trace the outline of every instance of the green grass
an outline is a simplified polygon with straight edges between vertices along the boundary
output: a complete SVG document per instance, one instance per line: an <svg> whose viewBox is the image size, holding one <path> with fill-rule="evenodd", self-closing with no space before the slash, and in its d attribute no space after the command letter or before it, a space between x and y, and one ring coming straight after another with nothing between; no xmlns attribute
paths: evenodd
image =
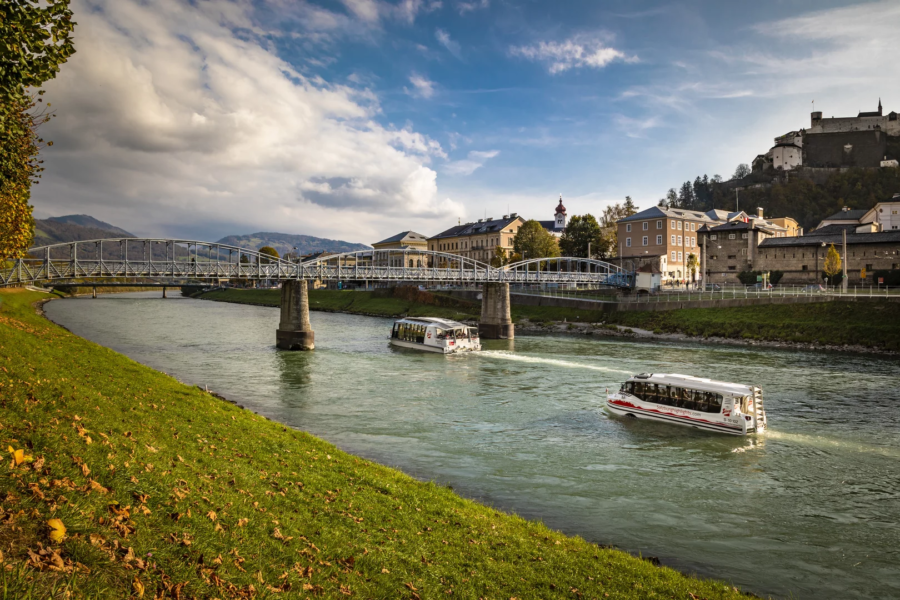
<svg viewBox="0 0 900 600"><path fill-rule="evenodd" d="M871 301L859 302L834 301L808 304L777 304L722 308L700 308L682 309L660 312L616 312L607 315L606 322L670 333L676 332L694 336L826 344L831 345L858 345L885 350L900 350L900 303Z"/></svg>
<svg viewBox="0 0 900 600"><path fill-rule="evenodd" d="M2 291L0 303L0 444L22 450L34 460L15 466L10 454L0 469L0 598L129 598L144 590L144 598L243 598L296 597L431 598L451 596L470 598L735 598L741 595L724 583L693 578L617 551L603 548L461 498L448 489L353 456L311 435L281 426L71 334L37 315L30 304L47 295L21 291ZM60 518L68 532L61 544L50 540L47 521Z"/></svg>

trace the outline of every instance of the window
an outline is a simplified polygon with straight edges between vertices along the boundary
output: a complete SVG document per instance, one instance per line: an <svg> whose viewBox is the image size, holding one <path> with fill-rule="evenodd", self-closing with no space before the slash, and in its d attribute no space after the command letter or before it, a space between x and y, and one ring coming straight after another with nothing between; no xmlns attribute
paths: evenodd
<svg viewBox="0 0 900 600"><path fill-rule="evenodd" d="M662 229L663 227L663 222L662 220L658 220L656 223L656 228L658 229ZM895 213L896 215L896 212Z"/></svg>
<svg viewBox="0 0 900 600"><path fill-rule="evenodd" d="M736 235L733 233L731 233L728 235L728 239L736 239Z"/></svg>
<svg viewBox="0 0 900 600"><path fill-rule="evenodd" d="M673 219L673 221L671 221L671 229L674 230L676 229L676 223Z"/></svg>
<svg viewBox="0 0 900 600"><path fill-rule="evenodd" d="M801 268L802 271L807 271L808 269L808 265L802 265Z"/></svg>
<svg viewBox="0 0 900 600"><path fill-rule="evenodd" d="M631 232L631 224L629 223L627 224L626 225L626 232Z"/></svg>
<svg viewBox="0 0 900 600"><path fill-rule="evenodd" d="M730 260L734 260L736 259L736 255L729 255L726 257Z"/></svg>
<svg viewBox="0 0 900 600"><path fill-rule="evenodd" d="M663 241L663 236L661 235L657 235L656 238L656 244L658 245L662 245Z"/></svg>
<svg viewBox="0 0 900 600"><path fill-rule="evenodd" d="M629 236L625 241L626 243L626 247L631 247L631 239Z"/></svg>
<svg viewBox="0 0 900 600"><path fill-rule="evenodd" d="M733 271L737 270L735 266L730 266L729 265L728 270Z"/></svg>
<svg viewBox="0 0 900 600"><path fill-rule="evenodd" d="M676 245L676 237L677 236L673 235L671 237L671 245Z"/></svg>
<svg viewBox="0 0 900 600"><path fill-rule="evenodd" d="M643 236L642 239L642 244L643 246L647 246L648 244L648 236Z"/></svg>
<svg viewBox="0 0 900 600"><path fill-rule="evenodd" d="M676 262L676 253L677 252L673 251L671 253L671 262Z"/></svg>
<svg viewBox="0 0 900 600"><path fill-rule="evenodd" d="M710 258L710 260L717 260L717 255L712 255L708 258Z"/></svg>
<svg viewBox="0 0 900 600"><path fill-rule="evenodd" d="M742 255L746 255L747 254L747 250L748 249L744 248L740 250Z"/></svg>
<svg viewBox="0 0 900 600"><path fill-rule="evenodd" d="M748 239L748 233L742 233L742 239Z"/></svg>
<svg viewBox="0 0 900 600"><path fill-rule="evenodd" d="M683 254L680 250L678 253L678 257L677 262L682 262L683 260Z"/></svg>
<svg viewBox="0 0 900 600"><path fill-rule="evenodd" d="M691 231L696 231L696 223L691 223Z"/></svg>
<svg viewBox="0 0 900 600"><path fill-rule="evenodd" d="M867 264L866 263L865 268L868 271L872 271L873 269L873 265L871 264Z"/></svg>
<svg viewBox="0 0 900 600"><path fill-rule="evenodd" d="M678 221L680 222L677 222L677 230L682 230L682 222Z"/></svg>
<svg viewBox="0 0 900 600"><path fill-rule="evenodd" d="M681 246L683 241L683 237L681 236L677 236L677 245Z"/></svg>
<svg viewBox="0 0 900 600"><path fill-rule="evenodd" d="M649 229L649 222L643 222L642 225L642 229L645 231Z"/></svg>
<svg viewBox="0 0 900 600"><path fill-rule="evenodd" d="M710 240L717 240L717 234L710 234Z"/></svg>

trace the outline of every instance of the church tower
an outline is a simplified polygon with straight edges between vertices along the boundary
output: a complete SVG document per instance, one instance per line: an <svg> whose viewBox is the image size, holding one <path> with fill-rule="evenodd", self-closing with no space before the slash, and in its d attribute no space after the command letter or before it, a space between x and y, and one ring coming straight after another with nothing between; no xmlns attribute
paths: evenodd
<svg viewBox="0 0 900 600"><path fill-rule="evenodd" d="M562 196L560 193L559 203L556 208L555 217L555 229L560 230L565 229L566 225L566 209L563 204L562 200Z"/></svg>
<svg viewBox="0 0 900 600"><path fill-rule="evenodd" d="M879 97L878 108L878 116L883 116L883 112L881 100Z"/></svg>

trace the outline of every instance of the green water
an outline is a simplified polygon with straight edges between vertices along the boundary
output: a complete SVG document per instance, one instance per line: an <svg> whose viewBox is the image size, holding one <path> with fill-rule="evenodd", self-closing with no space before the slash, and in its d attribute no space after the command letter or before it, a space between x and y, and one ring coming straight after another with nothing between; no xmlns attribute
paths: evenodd
<svg viewBox="0 0 900 600"><path fill-rule="evenodd" d="M460 493L593 541L659 557L665 565L727 580L761 595L803 598L900 598L900 367L896 358L693 344L559 336L521 336L512 343L487 341L483 353L448 357L392 348L387 341L391 320L335 314L312 313L317 349L310 353L284 353L273 349L278 310L176 298L162 300L157 292L57 301L45 306L50 317L76 333L193 384L204 385L268 417L321 436L348 451L400 468L413 476L449 484ZM624 421L608 415L603 408L605 388L617 387L629 375L643 371L684 373L764 386L770 431L762 437L734 438L662 424Z"/></svg>

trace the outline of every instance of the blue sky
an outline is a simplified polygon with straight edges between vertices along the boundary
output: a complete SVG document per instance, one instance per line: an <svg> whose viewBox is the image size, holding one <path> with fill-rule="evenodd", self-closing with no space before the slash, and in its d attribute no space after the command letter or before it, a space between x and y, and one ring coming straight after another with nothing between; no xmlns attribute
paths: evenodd
<svg viewBox="0 0 900 600"><path fill-rule="evenodd" d="M900 81L896 76L900 3L791 0L754 2L518 2L494 0L193 1L75 0L77 53L47 89L58 115L45 132L57 144L47 151L47 172L33 195L38 215L87 213L140 234L216 239L227 234L266 230L309 234L370 243L407 228L431 235L457 222L512 212L548 220L560 192L571 214L600 213L605 205L631 195L641 208L654 204L670 188L703 173L729 176L737 165L768 149L774 136L807 125L813 102L830 117L874 109L880 96L887 110L900 110Z"/></svg>

